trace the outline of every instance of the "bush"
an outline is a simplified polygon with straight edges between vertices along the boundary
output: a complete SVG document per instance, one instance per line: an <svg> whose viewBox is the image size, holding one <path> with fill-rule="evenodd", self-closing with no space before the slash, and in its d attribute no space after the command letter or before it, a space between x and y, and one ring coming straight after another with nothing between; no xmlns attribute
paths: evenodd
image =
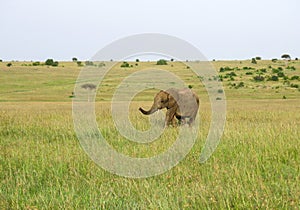
<svg viewBox="0 0 300 210"><path fill-rule="evenodd" d="M40 62L38 60L37 62L33 62L32 65L33 66L39 66L40 64Z"/></svg>
<svg viewBox="0 0 300 210"><path fill-rule="evenodd" d="M81 66L83 66L81 61L77 61L77 65L80 67Z"/></svg>
<svg viewBox="0 0 300 210"><path fill-rule="evenodd" d="M227 73L226 75L232 77L237 76L235 72L229 72L231 73Z"/></svg>
<svg viewBox="0 0 300 210"><path fill-rule="evenodd" d="M260 69L260 72L265 73L268 71L265 69Z"/></svg>
<svg viewBox="0 0 300 210"><path fill-rule="evenodd" d="M263 76L259 75L257 76L255 76L253 77L254 81L264 81L265 78Z"/></svg>
<svg viewBox="0 0 300 210"><path fill-rule="evenodd" d="M291 77L291 80L299 80L300 77L297 75L295 75Z"/></svg>
<svg viewBox="0 0 300 210"><path fill-rule="evenodd" d="M257 64L257 62L255 58L252 58L251 63L253 64Z"/></svg>
<svg viewBox="0 0 300 210"><path fill-rule="evenodd" d="M283 70L280 66L278 69L273 68L272 71L272 73L276 74L282 71Z"/></svg>
<svg viewBox="0 0 300 210"><path fill-rule="evenodd" d="M167 65L167 61L163 59L159 59L161 60L158 60L156 64L159 65Z"/></svg>
<svg viewBox="0 0 300 210"><path fill-rule="evenodd" d="M56 61L54 62L53 62L52 66L55 67L57 67L59 63Z"/></svg>
<svg viewBox="0 0 300 210"><path fill-rule="evenodd" d="M279 81L278 76L274 75L272 76L267 80L274 81L278 81L278 79Z"/></svg>
<svg viewBox="0 0 300 210"><path fill-rule="evenodd" d="M246 72L246 75L253 75L253 72Z"/></svg>
<svg viewBox="0 0 300 210"><path fill-rule="evenodd" d="M271 60L271 61L275 63L276 62L279 60L275 58Z"/></svg>
<svg viewBox="0 0 300 210"><path fill-rule="evenodd" d="M297 84L291 84L290 87L295 88L299 88L299 85Z"/></svg>
<svg viewBox="0 0 300 210"><path fill-rule="evenodd" d="M235 68L231 68L227 66L225 67L221 67L219 71L222 72L229 71L233 71L234 69Z"/></svg>
<svg viewBox="0 0 300 210"><path fill-rule="evenodd" d="M124 68L129 67L130 67L129 63L125 62L123 62L120 67Z"/></svg>
<svg viewBox="0 0 300 210"><path fill-rule="evenodd" d="M91 61L85 61L85 65L88 66L94 66L94 63Z"/></svg>
<svg viewBox="0 0 300 210"><path fill-rule="evenodd" d="M12 63L6 63L8 64L5 66L10 67L12 66Z"/></svg>
<svg viewBox="0 0 300 210"><path fill-rule="evenodd" d="M102 62L98 64L98 67L102 67L106 66L105 63Z"/></svg>
<svg viewBox="0 0 300 210"><path fill-rule="evenodd" d="M236 87L237 88L245 87L244 86L244 82L240 82Z"/></svg>
<svg viewBox="0 0 300 210"><path fill-rule="evenodd" d="M277 73L277 76L280 77L284 77L285 76L283 72L282 73L281 71Z"/></svg>
<svg viewBox="0 0 300 210"><path fill-rule="evenodd" d="M295 71L297 69L293 66L289 66L285 69L288 69L292 71Z"/></svg>

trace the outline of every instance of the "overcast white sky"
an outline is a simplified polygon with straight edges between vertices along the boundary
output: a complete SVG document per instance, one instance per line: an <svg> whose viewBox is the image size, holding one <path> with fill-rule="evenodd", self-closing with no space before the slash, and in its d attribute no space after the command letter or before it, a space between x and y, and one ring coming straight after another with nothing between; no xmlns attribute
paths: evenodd
<svg viewBox="0 0 300 210"><path fill-rule="evenodd" d="M130 35L144 33L161 33L171 35L187 41L195 46L209 59L248 59L255 56L260 56L264 58L279 58L283 53L287 53L294 57L300 57L300 11L300 0L211 0L153 0L149 1L141 0L83 0L1 0L0 26L0 59L7 60L39 60L43 61L50 57L59 60L70 60L73 56L81 60L86 60L92 57L99 49L116 40Z"/></svg>

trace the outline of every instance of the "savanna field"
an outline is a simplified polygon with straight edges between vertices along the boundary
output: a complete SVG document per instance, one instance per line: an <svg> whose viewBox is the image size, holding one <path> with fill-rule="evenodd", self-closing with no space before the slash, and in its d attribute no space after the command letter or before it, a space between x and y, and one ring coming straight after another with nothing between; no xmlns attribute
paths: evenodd
<svg viewBox="0 0 300 210"><path fill-rule="evenodd" d="M0 62L0 209L300 209L300 201L300 65L300 61L266 60L257 60L256 64L248 60L240 61L216 61L210 62L219 74L219 78L207 78L212 81L218 79L222 82L226 96L227 109L225 130L217 149L204 165L199 163L199 156L204 145L211 121L211 114L209 98L200 78L191 71L184 63L168 61L168 65L158 65L154 62L121 62L109 71L97 91L95 102L95 111L99 128L106 140L118 151L133 157L151 157L164 151L174 142L179 128L168 127L160 138L152 143L140 145L127 140L118 133L111 116L110 101L118 85L126 77L134 72L151 68L167 70L177 75L199 95L201 101L198 116L200 120L199 131L195 145L186 157L175 167L163 174L147 178L133 179L111 174L95 164L83 150L74 130L72 114L72 99L77 96L73 93L79 72L84 69L75 62L59 62L58 66L47 66L42 63L24 62ZM130 105L130 120L137 129L146 130L150 127L148 117L141 114L137 109L141 106L147 108L151 106L153 97L158 90L150 89L137 94ZM86 63L92 68L103 68L106 62Z"/></svg>

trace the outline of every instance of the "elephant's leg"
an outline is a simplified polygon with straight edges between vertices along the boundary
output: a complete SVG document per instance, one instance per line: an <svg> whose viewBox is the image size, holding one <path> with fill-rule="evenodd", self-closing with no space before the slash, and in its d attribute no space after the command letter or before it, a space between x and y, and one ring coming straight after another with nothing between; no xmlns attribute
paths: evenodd
<svg viewBox="0 0 300 210"><path fill-rule="evenodd" d="M198 111L198 110L197 108L192 114L189 119L188 122L187 122L190 127L194 122Z"/></svg>
<svg viewBox="0 0 300 210"><path fill-rule="evenodd" d="M178 126L177 125L177 121L178 122L176 118L174 117L172 121L173 128L174 127Z"/></svg>
<svg viewBox="0 0 300 210"><path fill-rule="evenodd" d="M172 108L168 109L166 113L165 126L168 126L172 124L174 125L174 119L176 123L176 120L173 118L175 117L175 113L176 109L175 108Z"/></svg>

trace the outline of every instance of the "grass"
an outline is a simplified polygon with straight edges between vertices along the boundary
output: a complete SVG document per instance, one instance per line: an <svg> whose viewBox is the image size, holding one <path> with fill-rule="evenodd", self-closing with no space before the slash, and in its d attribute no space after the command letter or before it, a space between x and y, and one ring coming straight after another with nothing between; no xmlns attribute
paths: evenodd
<svg viewBox="0 0 300 210"><path fill-rule="evenodd" d="M64 67L26 66L13 62L13 66L8 68L4 63L0 64L0 120L0 209L184 209L299 209L300 189L299 185L300 177L300 133L299 128L300 114L299 110L300 92L296 89L283 85L283 80L262 82L267 88L255 87L263 84L252 81L251 76L242 74L243 70L236 70L237 74L236 81L230 82L244 81L245 87L236 89L228 85L229 81L223 81L227 98L227 116L226 127L221 142L212 157L204 164L199 164L198 160L210 125L210 105L202 86L190 81L201 97L201 109L199 113L201 117L200 131L196 143L187 157L175 167L162 175L140 179L125 178L110 173L97 166L82 149L73 128L71 93L80 69L73 63L63 63ZM177 132L175 128L170 128L153 144L140 145L124 140L117 131L110 116L110 102L111 92L118 83L116 79L153 64L139 62L139 66L134 69L113 70L103 83L106 95L97 95L96 111L98 124L110 144L120 152L136 157L152 156L165 150L173 142ZM154 89L137 95L130 107L130 118L135 126L142 129L150 125L146 117L136 111L139 106L150 107ZM250 61L217 61L213 63L217 69L223 66L238 67L251 66ZM295 63L296 71L284 70L288 76L299 74L299 63ZM275 64L265 61L258 61L257 68ZM172 71L180 73L181 64L174 64ZM185 72L183 78L190 79L189 74ZM275 85L281 86L277 89L268 88ZM282 100L282 95L287 96L286 100Z"/></svg>

